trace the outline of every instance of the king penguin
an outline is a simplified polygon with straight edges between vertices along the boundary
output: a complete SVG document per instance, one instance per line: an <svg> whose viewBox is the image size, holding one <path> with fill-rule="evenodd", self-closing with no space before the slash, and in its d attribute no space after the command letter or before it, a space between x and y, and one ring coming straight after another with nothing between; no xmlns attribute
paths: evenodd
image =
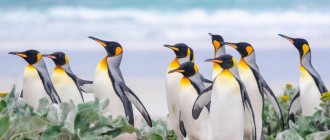
<svg viewBox="0 0 330 140"><path fill-rule="evenodd" d="M199 140L207 138L208 134L208 115L209 115L206 109L203 110L200 115L198 119L194 119L191 114L192 114L192 108L195 101L198 96L205 88L205 87L201 79L199 74L197 65L190 61L182 64L176 69L170 71L169 73L172 73L177 72L182 74L183 76L180 81L179 86L178 92L177 93L179 97L180 118L179 120L183 122L181 123L180 124L180 129L183 135L187 135L190 140Z"/></svg>
<svg viewBox="0 0 330 140"><path fill-rule="evenodd" d="M21 95L27 104L31 105L32 107L37 108L39 102L37 101L41 98L45 97L50 101L54 103L60 103L61 101L60 97L58 96L57 92L54 87L43 59L41 53L36 50L26 50L28 51L20 52L12 52L8 53L11 54L19 56L23 58L28 64L25 68L24 72L23 89L21 93Z"/></svg>
<svg viewBox="0 0 330 140"><path fill-rule="evenodd" d="M230 55L226 54L219 57L211 59L205 61L211 61L219 65L223 69L221 73L214 79L213 85L207 88L200 94L196 100L192 109L192 114L194 118L199 117L194 113L200 112L205 105L211 100L210 112L209 119L209 140L242 140L245 134L244 129L245 122L249 122L252 130L248 135L251 137L247 139L256 140L256 130L254 112L248 95L243 82L240 80L239 75L237 69L236 62L235 58ZM208 91L212 90L212 92Z"/></svg>
<svg viewBox="0 0 330 140"><path fill-rule="evenodd" d="M223 44L224 40L222 36L220 35L213 34L209 33L210 37L211 35L211 40L214 47L214 58L216 58L222 55L226 54L225 45ZM220 66L215 63L214 62L213 67L212 80L214 80L217 75L221 73L222 69Z"/></svg>
<svg viewBox="0 0 330 140"><path fill-rule="evenodd" d="M300 72L299 87L299 91L294 98L291 103L289 110L289 115L290 119L293 119L293 115L301 110L302 111L302 115L306 116L310 116L314 114L316 112L316 108L318 108L321 102L320 98L322 94L328 91L325 85L317 71L314 68L311 61L311 50L309 44L305 39L299 38L293 38L280 34L278 35L286 39L296 47L296 48L299 52L300 58Z"/></svg>
<svg viewBox="0 0 330 140"><path fill-rule="evenodd" d="M133 117L132 102L140 112L146 121L149 126L152 126L152 122L150 117L146 109L140 100L128 86L126 86L125 82L120 69L120 64L122 59L123 51L122 47L119 43L112 41L106 41L93 37L89 37L100 44L106 50L107 54L99 63L96 69L93 88L95 96L101 99L109 98L111 104L104 110L111 113L114 117L120 115L128 117L128 120L130 124L134 125L134 115Z"/></svg>
<svg viewBox="0 0 330 140"><path fill-rule="evenodd" d="M186 44L182 43L178 43L174 45L164 45L164 47L166 47L174 51L175 55L175 57L168 66L166 76L166 96L169 115L168 119L169 125L174 131L179 138L179 139L183 139L184 137L180 131L179 118L179 109L180 111L179 105L179 101L180 101L178 93L179 89L179 84L181 80L183 77L183 75L179 73L167 73L170 71L176 69L180 66L180 64L191 61L194 61L194 54L193 49L187 46ZM207 82L213 82L206 79L201 75L201 77L202 81Z"/></svg>
<svg viewBox="0 0 330 140"><path fill-rule="evenodd" d="M76 104L78 104L84 102L83 91L82 86L86 84L91 84L94 82L80 79L73 73L70 67L68 55L62 52L55 52L51 54L44 54L43 56L49 58L53 60L56 66L55 67L52 74L52 80L55 88L61 98L63 102L68 102L71 100Z"/></svg>
<svg viewBox="0 0 330 140"><path fill-rule="evenodd" d="M276 112L281 123L282 128L284 127L284 123L281 110L278 102L273 92L267 83L264 79L259 70L258 66L256 62L256 54L254 48L248 43L244 42L234 43L224 42L224 44L225 44L232 47L237 50L240 54L241 58L238 64L238 69L239 75L242 81L245 85L251 101L255 116L256 123L256 127L257 139L260 140L262 137L263 118L262 118L264 103L264 95L266 95L268 100L269 100ZM249 131L248 128L244 131Z"/></svg>

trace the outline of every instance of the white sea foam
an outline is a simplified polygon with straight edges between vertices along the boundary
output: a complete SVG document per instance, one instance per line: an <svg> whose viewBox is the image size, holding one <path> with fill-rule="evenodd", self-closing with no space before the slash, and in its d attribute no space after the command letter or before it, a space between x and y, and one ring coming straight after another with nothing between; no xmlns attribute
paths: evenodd
<svg viewBox="0 0 330 140"><path fill-rule="evenodd" d="M285 11L251 12L239 10L220 10L212 12L200 9L193 9L185 11L162 11L134 9L111 9L105 10L84 8L80 7L75 8L69 7L58 7L45 10L26 10L26 9L7 11L0 11L0 49L10 49L14 48L20 50L29 48L44 49L50 49L54 50L59 49L65 50L70 49L78 49L82 50L95 48L90 46L96 44L85 37L92 35L105 39L118 41L128 49L157 49L166 43L185 42L197 48L202 49L211 43L205 43L211 39L207 34L209 32L221 34L227 41L249 41L257 47L269 48L280 47L284 48L286 44L276 34L281 33L296 37L303 37L307 39L316 47L327 47L329 42L330 33L328 30L330 23L330 12L324 11Z"/></svg>

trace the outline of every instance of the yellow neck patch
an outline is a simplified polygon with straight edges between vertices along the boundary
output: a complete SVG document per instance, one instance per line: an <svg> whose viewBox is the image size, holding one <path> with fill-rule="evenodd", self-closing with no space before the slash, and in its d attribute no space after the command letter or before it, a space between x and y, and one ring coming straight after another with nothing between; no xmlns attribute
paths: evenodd
<svg viewBox="0 0 330 140"><path fill-rule="evenodd" d="M239 67L245 69L249 69L249 67L245 60L242 58L241 58L239 63L238 66Z"/></svg>
<svg viewBox="0 0 330 140"><path fill-rule="evenodd" d="M303 52L303 56L304 56L309 52L310 48L307 44L305 44L302 46Z"/></svg>
<svg viewBox="0 0 330 140"><path fill-rule="evenodd" d="M224 69L220 74L220 76L224 76L234 78L233 74L228 70L230 69Z"/></svg>
<svg viewBox="0 0 330 140"><path fill-rule="evenodd" d="M58 66L57 65L54 69L54 73L61 73L59 74L65 73L65 71L62 67Z"/></svg>
<svg viewBox="0 0 330 140"><path fill-rule="evenodd" d="M169 70L172 70L178 68L180 66L179 62L177 58L176 58L170 63L169 68Z"/></svg>
<svg viewBox="0 0 330 140"><path fill-rule="evenodd" d="M219 64L213 63L213 70L216 71L221 71L222 69Z"/></svg>
<svg viewBox="0 0 330 140"><path fill-rule="evenodd" d="M191 85L191 83L189 79L190 78L184 77L183 77L180 82L180 85L185 86Z"/></svg>
<svg viewBox="0 0 330 140"><path fill-rule="evenodd" d="M99 63L97 67L98 69L102 70L107 71L107 56L103 58Z"/></svg>

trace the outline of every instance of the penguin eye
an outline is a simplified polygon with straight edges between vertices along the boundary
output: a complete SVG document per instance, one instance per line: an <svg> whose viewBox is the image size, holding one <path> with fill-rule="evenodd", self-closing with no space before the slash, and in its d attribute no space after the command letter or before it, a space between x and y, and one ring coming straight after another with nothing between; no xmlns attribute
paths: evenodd
<svg viewBox="0 0 330 140"><path fill-rule="evenodd" d="M253 48L251 46L247 46L246 49L246 50L249 56L253 51Z"/></svg>

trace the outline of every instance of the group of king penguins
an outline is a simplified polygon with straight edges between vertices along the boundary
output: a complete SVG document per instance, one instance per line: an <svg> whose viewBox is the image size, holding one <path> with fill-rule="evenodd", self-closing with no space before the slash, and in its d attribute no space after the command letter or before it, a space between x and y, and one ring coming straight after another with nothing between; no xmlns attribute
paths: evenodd
<svg viewBox="0 0 330 140"><path fill-rule="evenodd" d="M288 40L299 51L300 61L300 71L299 90L291 101L289 110L281 110L280 106L274 93L265 80L259 70L256 60L256 53L252 45L246 42L241 42L235 43L224 41L223 36L209 33L214 49L214 57L204 61L209 62L213 62L212 80L208 80L199 72L199 68L194 62L195 56L192 48L183 43L178 43L174 45L163 45L174 51L175 57L168 66L166 77L166 95L169 114L168 117L168 123L180 139L200 140L204 139L215 140L260 140L265 138L262 132L263 128L263 113L264 101L268 99L275 111L280 124L284 129L284 121L294 121L294 115L299 114L306 116L310 116L315 113L321 102L320 98L322 94L328 91L321 78L312 65L311 60L311 50L307 40L300 38L293 38L280 34L278 35ZM238 62L232 55L226 54L226 46L231 47L238 51L241 57ZM283 118L282 111L288 111L288 118Z"/></svg>
<svg viewBox="0 0 330 140"><path fill-rule="evenodd" d="M122 116L127 117L129 123L134 125L134 117L132 103L134 104L137 109L142 115L149 126L152 126L152 121L145 107L140 100L130 88L126 85L120 69L123 52L122 46L118 43L113 41L107 41L92 37L88 37L97 42L106 50L107 54L98 64L95 71L94 81L89 81L81 79L73 73L70 67L68 55L62 52L55 52L51 54L42 54L36 50L28 50L21 52L9 52L9 54L17 55L25 60L28 64L25 68L24 72L23 87L22 91L20 94L24 101L36 109L39 103L38 100L43 97L45 97L51 102L55 104L63 102L67 102L71 101L75 104L83 103L86 99L84 99L84 94L91 93L100 100L109 99L110 101L109 105L103 110L106 113L110 113L113 117ZM43 57L50 58L55 63L55 67L52 73L52 78L49 74L45 63Z"/></svg>
<svg viewBox="0 0 330 140"><path fill-rule="evenodd" d="M209 33L214 49L214 57L205 61L213 63L212 80L209 80L199 73L199 68L194 62L195 57L193 49L182 43L178 43L174 45L163 45L174 51L175 57L168 67L166 75L166 98L169 112L168 119L168 124L180 139L201 140L205 139L216 140L240 140L244 139L251 140L257 140L264 139L262 132L263 126L263 120L262 116L265 99L269 101L276 112L282 127L284 127L284 120L281 109L275 95L263 77L259 70L256 60L256 53L251 44L244 42L235 43L225 42L222 36ZM21 52L10 52L9 54L17 55L25 60L28 64L25 68L24 73L23 88L20 96L29 104L34 108L38 107L38 99L45 97L54 104L64 102L73 101L76 105L85 101L84 94L91 92L99 99L110 99L110 105L104 109L104 112L110 113L114 116L123 116L127 117L130 124L134 125L134 120L132 104L137 108L149 126L152 126L152 121L145 107L140 100L135 94L126 84L120 69L120 66L123 54L123 48L119 43L112 41L107 41L92 37L88 37L95 41L105 49L107 54L97 65L93 81L84 80L75 75L70 67L68 55L62 52L55 52L51 54L42 54L36 50L28 50ZM311 50L308 43L305 39L297 38L293 38L279 34L282 37L286 39L296 47L300 55L300 70L299 91L293 99L288 110L289 118L294 121L294 115L298 113L307 116L312 115L316 110L320 103L320 96L327 90L321 78L311 64ZM43 57L49 58L56 64L51 78L46 67ZM231 47L238 51L241 57L238 62L232 55L226 54L226 46ZM84 88L85 85L92 85L92 90Z"/></svg>

